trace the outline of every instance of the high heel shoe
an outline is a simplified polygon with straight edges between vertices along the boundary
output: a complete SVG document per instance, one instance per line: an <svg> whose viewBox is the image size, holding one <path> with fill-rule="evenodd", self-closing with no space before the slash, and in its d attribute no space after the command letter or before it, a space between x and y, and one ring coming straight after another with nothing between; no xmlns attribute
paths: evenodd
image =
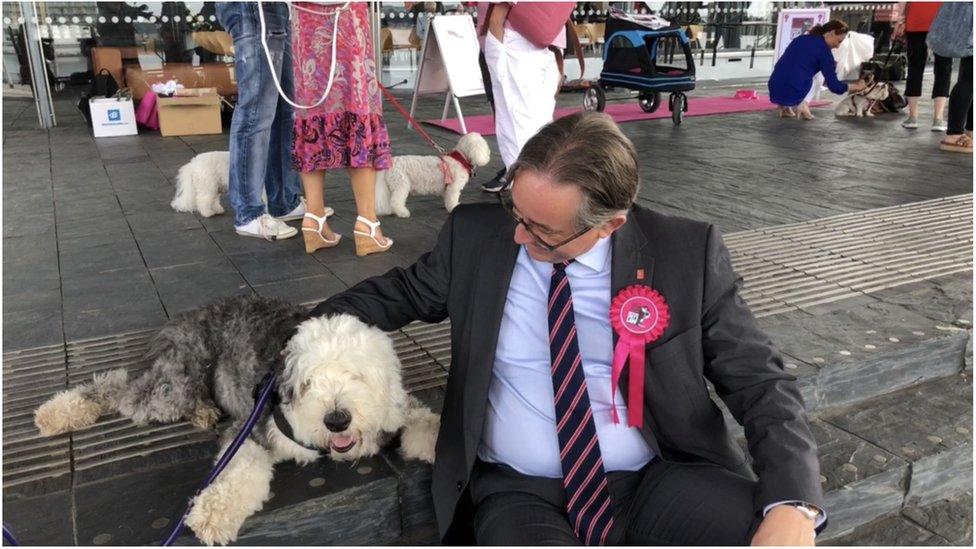
<svg viewBox="0 0 976 549"><path fill-rule="evenodd" d="M305 243L306 253L310 254L321 248L330 248L338 245L341 239L341 235L335 233L333 239L327 239L322 233L325 224L329 214L320 217L306 211L303 217L314 220L317 224L317 228L302 227L302 230Z"/></svg>
<svg viewBox="0 0 976 549"><path fill-rule="evenodd" d="M359 215L356 220L371 228L368 234L362 231L354 230L355 243L357 256L363 257L370 254L384 252L388 250L393 245L393 241L390 237L385 237L386 243L384 246L376 237L376 230L380 225L379 221L371 221Z"/></svg>

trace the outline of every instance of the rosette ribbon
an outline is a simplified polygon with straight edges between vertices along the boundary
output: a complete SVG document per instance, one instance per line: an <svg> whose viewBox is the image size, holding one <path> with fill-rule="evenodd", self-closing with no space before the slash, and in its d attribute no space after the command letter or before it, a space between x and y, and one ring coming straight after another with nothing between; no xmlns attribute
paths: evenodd
<svg viewBox="0 0 976 549"><path fill-rule="evenodd" d="M619 423L615 400L620 377L625 367L629 362L628 405L628 427L642 427L643 423L645 366L645 346L661 337L671 321L668 305L661 294L648 286L632 285L620 291L611 302L610 313L611 324L618 337L618 341L614 351L612 366L611 386L612 419L615 424Z"/></svg>

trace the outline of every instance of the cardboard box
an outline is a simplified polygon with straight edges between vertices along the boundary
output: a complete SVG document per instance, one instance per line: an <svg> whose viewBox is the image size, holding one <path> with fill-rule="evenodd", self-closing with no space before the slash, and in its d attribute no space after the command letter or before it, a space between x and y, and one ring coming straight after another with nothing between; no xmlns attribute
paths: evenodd
<svg viewBox="0 0 976 549"><path fill-rule="evenodd" d="M167 63L164 67L157 69L144 69L137 66L128 66L124 68L126 86L132 90L134 99L141 100L150 90L151 85L157 83L164 83L170 80L175 80L188 88L216 88L218 94L224 97L229 97L237 95L237 85L234 79L234 63L206 63L198 66L182 63Z"/></svg>
<svg viewBox="0 0 976 549"><path fill-rule="evenodd" d="M138 134L135 117L135 113L132 100L128 98L124 99L108 98L94 98L89 101L93 131L95 137L104 137L134 135Z"/></svg>
<svg viewBox="0 0 976 549"><path fill-rule="evenodd" d="M159 97L157 104L161 136L176 136L218 134L222 133L222 129L220 113L220 97L217 93L215 88L187 88L180 90L174 97Z"/></svg>

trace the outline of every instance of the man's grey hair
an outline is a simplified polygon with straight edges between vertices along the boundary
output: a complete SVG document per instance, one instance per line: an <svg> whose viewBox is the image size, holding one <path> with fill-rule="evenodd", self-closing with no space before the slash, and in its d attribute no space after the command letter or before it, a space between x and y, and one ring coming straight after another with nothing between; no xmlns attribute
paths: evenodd
<svg viewBox="0 0 976 549"><path fill-rule="evenodd" d="M557 184L576 185L584 196L576 216L577 229L596 227L629 210L639 190L639 173L635 148L609 116L602 113L583 111L557 120L545 126L524 145L518 158L508 171L508 180L512 182L520 171L529 170L547 178Z"/></svg>

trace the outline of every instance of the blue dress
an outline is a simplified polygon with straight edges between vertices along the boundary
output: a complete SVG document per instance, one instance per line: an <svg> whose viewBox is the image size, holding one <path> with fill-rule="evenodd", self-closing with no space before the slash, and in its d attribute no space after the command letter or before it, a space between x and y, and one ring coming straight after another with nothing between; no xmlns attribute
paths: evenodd
<svg viewBox="0 0 976 549"><path fill-rule="evenodd" d="M784 53L777 62L768 82L770 101L775 104L786 107L796 106L802 102L811 89L815 73L821 72L829 89L837 95L847 92L847 85L836 78L836 64L830 49L822 36L806 34L796 37L787 47Z"/></svg>

